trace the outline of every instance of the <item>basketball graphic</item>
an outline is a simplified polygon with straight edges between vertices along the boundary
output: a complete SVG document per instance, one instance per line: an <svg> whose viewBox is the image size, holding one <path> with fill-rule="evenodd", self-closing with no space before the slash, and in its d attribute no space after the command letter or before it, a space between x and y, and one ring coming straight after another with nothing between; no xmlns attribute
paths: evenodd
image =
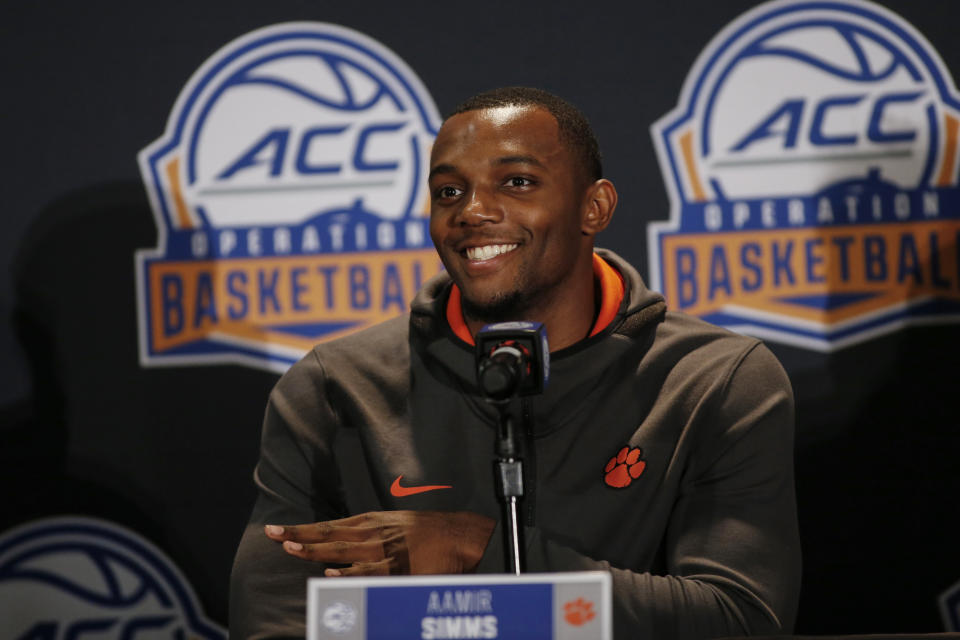
<svg viewBox="0 0 960 640"><path fill-rule="evenodd" d="M392 82L389 70L361 50L345 51L343 45L333 42L318 44L286 39L281 46L266 46L209 87L198 104L187 149L184 179L189 200L202 209L210 224L219 227L268 223L295 224L325 213L358 209L389 220L409 216L424 198L426 158L431 140L428 122L423 124L417 101L400 83Z"/></svg>
<svg viewBox="0 0 960 640"><path fill-rule="evenodd" d="M902 188L913 188L924 181L931 141L937 137L937 123L926 115L934 97L928 89L933 83L916 60L867 27L838 21L824 21L775 27L746 45L719 73L724 79L705 105L703 158L712 181L726 198L752 198L783 194L808 194L840 181L865 178L875 169L884 181Z"/></svg>

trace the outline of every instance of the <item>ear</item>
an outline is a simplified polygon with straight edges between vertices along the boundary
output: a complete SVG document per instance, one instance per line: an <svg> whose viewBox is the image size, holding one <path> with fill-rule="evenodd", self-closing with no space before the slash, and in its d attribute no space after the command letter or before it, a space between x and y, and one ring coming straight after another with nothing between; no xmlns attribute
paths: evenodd
<svg viewBox="0 0 960 640"><path fill-rule="evenodd" d="M588 236L593 236L606 228L610 222L617 204L618 197L617 192L612 182L606 179L599 179L588 187L584 196L584 205L581 226L581 234Z"/></svg>

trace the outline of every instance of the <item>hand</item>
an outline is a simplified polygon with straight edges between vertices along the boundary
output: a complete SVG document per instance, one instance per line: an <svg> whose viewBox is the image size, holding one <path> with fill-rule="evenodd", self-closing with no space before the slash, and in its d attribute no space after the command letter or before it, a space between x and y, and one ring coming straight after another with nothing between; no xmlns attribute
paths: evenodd
<svg viewBox="0 0 960 640"><path fill-rule="evenodd" d="M410 574L459 574L473 571L480 561L495 526L495 521L485 516L470 512L414 511L385 511L365 513L338 520L290 526L265 525L267 537L282 543L286 553L308 560L351 565L342 569L326 568L325 575L332 576Z"/></svg>

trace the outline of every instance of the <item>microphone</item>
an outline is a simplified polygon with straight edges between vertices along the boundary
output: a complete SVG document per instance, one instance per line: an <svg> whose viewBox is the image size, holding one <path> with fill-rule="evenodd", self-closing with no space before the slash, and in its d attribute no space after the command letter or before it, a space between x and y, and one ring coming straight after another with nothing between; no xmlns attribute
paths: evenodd
<svg viewBox="0 0 960 640"><path fill-rule="evenodd" d="M545 326L541 323L520 321L496 323L484 326L476 335L476 362L478 383L484 395L493 402L505 402L518 395L524 396L542 393L549 380L549 351Z"/></svg>

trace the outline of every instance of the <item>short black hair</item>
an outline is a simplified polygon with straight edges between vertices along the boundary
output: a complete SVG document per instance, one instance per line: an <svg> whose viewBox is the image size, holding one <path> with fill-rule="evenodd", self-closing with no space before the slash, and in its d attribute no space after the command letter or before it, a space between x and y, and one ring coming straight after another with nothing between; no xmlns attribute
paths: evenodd
<svg viewBox="0 0 960 640"><path fill-rule="evenodd" d="M598 141L586 117L577 107L560 97L541 89L529 87L515 86L494 89L477 94L457 105L447 118L469 111L512 106L536 106L547 110L557 120L560 139L580 161L586 177L593 181L603 178L602 160Z"/></svg>

